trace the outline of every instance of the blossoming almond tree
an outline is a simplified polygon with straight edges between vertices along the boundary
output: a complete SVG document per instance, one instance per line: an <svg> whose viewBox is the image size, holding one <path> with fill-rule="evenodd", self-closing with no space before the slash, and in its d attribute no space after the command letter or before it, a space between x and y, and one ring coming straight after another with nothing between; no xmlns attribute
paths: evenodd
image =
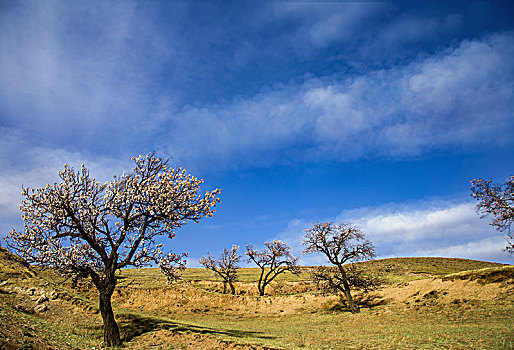
<svg viewBox="0 0 514 350"><path fill-rule="evenodd" d="M274 280L279 275L288 271L292 272L294 274L299 274L300 270L298 264L298 259L292 256L290 248L283 241L275 240L272 242L268 242L264 243L265 247L261 252L249 245L246 246L247 250L246 254L249 258L249 262L253 261L261 270L258 282L258 289L260 297L264 295L266 286Z"/></svg>
<svg viewBox="0 0 514 350"><path fill-rule="evenodd" d="M61 182L38 189L23 188L24 199L20 207L25 227L24 231L12 230L7 240L8 245L29 262L59 268L63 273L90 277L99 293L99 306L103 321L105 346L121 346L120 334L111 305L111 298L116 286L116 271L127 266L141 267L153 263L157 264L170 281L177 278L175 265L184 266L183 255L171 253L165 255L161 250L162 244L157 244L156 239L164 235L172 239L176 230L191 220L195 222L206 216L211 217L218 199L219 189L202 194L199 189L203 181L187 174L184 169L167 167L167 160L157 157L152 153L144 157L132 157L135 164L132 172L116 177L111 181L101 184L92 178L84 165L77 171L66 164L59 174Z"/></svg>
<svg viewBox="0 0 514 350"><path fill-rule="evenodd" d="M241 257L238 253L239 246L233 245L231 250L224 248L219 260L217 260L208 252L208 257L202 257L198 262L206 268L213 271L215 275L221 277L223 284L223 293L226 293L226 287L228 283L232 295L235 295L235 291L234 282L238 280L237 271L239 268L238 263Z"/></svg>

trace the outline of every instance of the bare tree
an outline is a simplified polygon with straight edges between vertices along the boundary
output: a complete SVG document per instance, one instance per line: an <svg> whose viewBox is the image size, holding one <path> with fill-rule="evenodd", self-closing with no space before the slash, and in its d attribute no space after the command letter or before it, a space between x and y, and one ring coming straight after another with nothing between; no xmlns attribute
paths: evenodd
<svg viewBox="0 0 514 350"><path fill-rule="evenodd" d="M258 290L260 296L264 296L266 287L271 282L279 275L288 271L292 272L294 274L300 273L298 262L298 258L293 257L289 248L283 241L275 240L272 242L268 242L264 243L265 247L260 253L250 245L246 245L247 251L245 254L249 257L249 262L252 261L261 269L258 282Z"/></svg>
<svg viewBox="0 0 514 350"><path fill-rule="evenodd" d="M313 280L321 294L339 294L343 302L347 300L343 290L344 286L338 267L334 266L317 266L310 269ZM352 288L357 288L366 291L374 290L381 282L381 280L377 273L372 273L355 263L345 264L344 266L348 284Z"/></svg>
<svg viewBox="0 0 514 350"><path fill-rule="evenodd" d="M208 269L213 271L215 275L221 277L223 284L223 293L226 293L226 288L228 283L232 295L235 295L235 291L234 282L236 282L238 277L237 274L237 270L240 268L237 264L242 256L237 254L240 246L233 245L230 251L224 248L219 260L217 260L208 252L208 257L202 257L199 261L199 263Z"/></svg>
<svg viewBox="0 0 514 350"><path fill-rule="evenodd" d="M335 224L331 222L315 224L307 230L302 244L305 246L304 253L323 253L328 260L336 268L319 267L313 271L314 278L316 282L328 291L331 290L340 292L344 295L352 313L358 313L360 309L353 299L350 290L352 275L343 265L348 262L355 262L361 260L373 258L375 255L374 247L371 242L364 238L364 234L359 227L344 223Z"/></svg>
<svg viewBox="0 0 514 350"><path fill-rule="evenodd" d="M103 319L104 339L106 346L117 346L121 344L119 329L115 320L111 304L111 297L116 286L116 271L127 266L142 267L155 262L167 276L170 281L177 277L176 263L183 266L183 255L171 253L165 255L160 248L164 245L155 243L158 237L165 235L172 239L176 230L191 220L195 222L206 216L213 216L219 189L201 194L200 187L203 181L187 174L182 168L167 168L167 160L157 157L152 153L144 157L132 157L135 164L132 172L116 177L111 181L101 184L92 178L84 165L77 171L67 165L58 173L62 182L37 189L22 188L24 199L20 205L25 231L12 230L7 240L9 246L29 262L58 268L66 274L89 276L99 293L99 307Z"/></svg>
<svg viewBox="0 0 514 350"><path fill-rule="evenodd" d="M476 207L476 211L481 215L481 218L491 215L494 219L489 224L501 232L507 231L506 236L507 245L505 250L511 254L514 254L514 237L511 231L511 226L514 221L514 175L503 184L493 184L492 180L476 179L471 182L471 186L472 196L479 201Z"/></svg>

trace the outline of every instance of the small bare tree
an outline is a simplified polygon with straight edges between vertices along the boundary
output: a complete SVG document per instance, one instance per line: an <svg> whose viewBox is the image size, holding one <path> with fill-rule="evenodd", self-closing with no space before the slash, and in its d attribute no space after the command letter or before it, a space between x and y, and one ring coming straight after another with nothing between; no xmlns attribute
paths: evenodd
<svg viewBox="0 0 514 350"><path fill-rule="evenodd" d="M344 295L352 313L358 313L360 310L358 305L354 301L351 294L351 289L352 279L357 281L359 277L355 273L355 269L348 270L343 265L348 262L355 262L361 260L373 258L375 255L374 247L371 242L364 238L364 234L359 227L344 223L335 224L331 222L315 224L307 230L302 244L305 246L304 253L322 253L335 268L320 267L313 270L314 279L320 287L325 289L325 291L336 291ZM363 275L359 274L361 279Z"/></svg>
<svg viewBox="0 0 514 350"><path fill-rule="evenodd" d="M172 239L175 231L190 220L196 222L206 216L211 217L214 212L213 208L218 202L218 189L201 195L200 186L203 181L189 175L181 168L167 168L167 160L157 157L152 153L144 157L134 157L135 166L132 172L123 174L112 181L101 184L92 178L84 164L78 172L66 164L59 174L61 182L38 189L23 188L24 199L20 207L25 227L24 231L13 230L7 240L9 246L29 262L54 267L70 275L89 276L99 293L99 306L103 322L105 344L109 347L121 345L119 329L115 320L111 304L111 297L117 284L116 271L127 266L142 267L155 262L167 276L169 281L176 279L178 270L173 265L178 264L183 267L183 256L171 253L164 255L160 248L164 244L157 244L156 239L164 235Z"/></svg>
<svg viewBox="0 0 514 350"><path fill-rule="evenodd" d="M505 251L514 254L514 237L511 231L511 226L514 221L514 175L503 184L493 184L492 180L476 179L471 182L471 186L472 196L480 202L476 205L476 210L481 216L482 219L490 214L493 218L490 224L501 232L507 231L506 236L507 245Z"/></svg>
<svg viewBox="0 0 514 350"><path fill-rule="evenodd" d="M208 257L202 257L198 262L206 268L213 271L215 276L219 276L222 280L223 284L223 293L227 293L226 292L227 283L230 288L231 294L235 296L236 290L235 292L234 282L236 282L238 277L237 274L237 270L240 268L237 264L242 256L237 254L239 246L233 245L230 250L224 248L219 260L217 260L208 252Z"/></svg>
<svg viewBox="0 0 514 350"><path fill-rule="evenodd" d="M265 247L260 253L250 245L246 245L247 251L245 254L249 257L249 262L253 261L261 270L258 282L258 287L259 295L261 296L265 295L265 287L279 275L288 271L292 272L294 274L301 273L298 264L298 258L293 257L289 248L283 241L275 240L272 242L268 242L264 243Z"/></svg>

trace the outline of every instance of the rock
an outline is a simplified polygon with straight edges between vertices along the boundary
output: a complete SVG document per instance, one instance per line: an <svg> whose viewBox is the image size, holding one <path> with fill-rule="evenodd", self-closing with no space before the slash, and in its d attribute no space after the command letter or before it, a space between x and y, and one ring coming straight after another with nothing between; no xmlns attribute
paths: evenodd
<svg viewBox="0 0 514 350"><path fill-rule="evenodd" d="M37 304L41 304L49 300L47 296L43 293L37 300L36 302Z"/></svg>
<svg viewBox="0 0 514 350"><path fill-rule="evenodd" d="M9 288L0 288L0 294L13 294L15 293L12 289L8 287Z"/></svg>
<svg viewBox="0 0 514 350"><path fill-rule="evenodd" d="M54 300L58 298L58 293L54 291L52 291L51 293L50 291L49 298L52 300Z"/></svg>
<svg viewBox="0 0 514 350"><path fill-rule="evenodd" d="M17 304L15 307L15 309L22 312L26 313L29 311L21 304Z"/></svg>
<svg viewBox="0 0 514 350"><path fill-rule="evenodd" d="M44 312L48 310L48 308L46 304L42 304L35 306L34 310L37 312Z"/></svg>
<svg viewBox="0 0 514 350"><path fill-rule="evenodd" d="M4 281L0 283L0 287L6 286L8 283L6 279L5 281Z"/></svg>

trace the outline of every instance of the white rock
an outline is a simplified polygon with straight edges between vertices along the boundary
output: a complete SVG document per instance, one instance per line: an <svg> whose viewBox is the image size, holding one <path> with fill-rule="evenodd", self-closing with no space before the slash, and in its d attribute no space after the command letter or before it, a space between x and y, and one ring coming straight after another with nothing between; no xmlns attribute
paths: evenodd
<svg viewBox="0 0 514 350"><path fill-rule="evenodd" d="M47 301L48 301L48 297L44 293L37 299L36 303L39 304L41 304Z"/></svg>
<svg viewBox="0 0 514 350"><path fill-rule="evenodd" d="M35 306L34 310L37 312L44 312L48 310L48 308L46 304L42 304Z"/></svg>

